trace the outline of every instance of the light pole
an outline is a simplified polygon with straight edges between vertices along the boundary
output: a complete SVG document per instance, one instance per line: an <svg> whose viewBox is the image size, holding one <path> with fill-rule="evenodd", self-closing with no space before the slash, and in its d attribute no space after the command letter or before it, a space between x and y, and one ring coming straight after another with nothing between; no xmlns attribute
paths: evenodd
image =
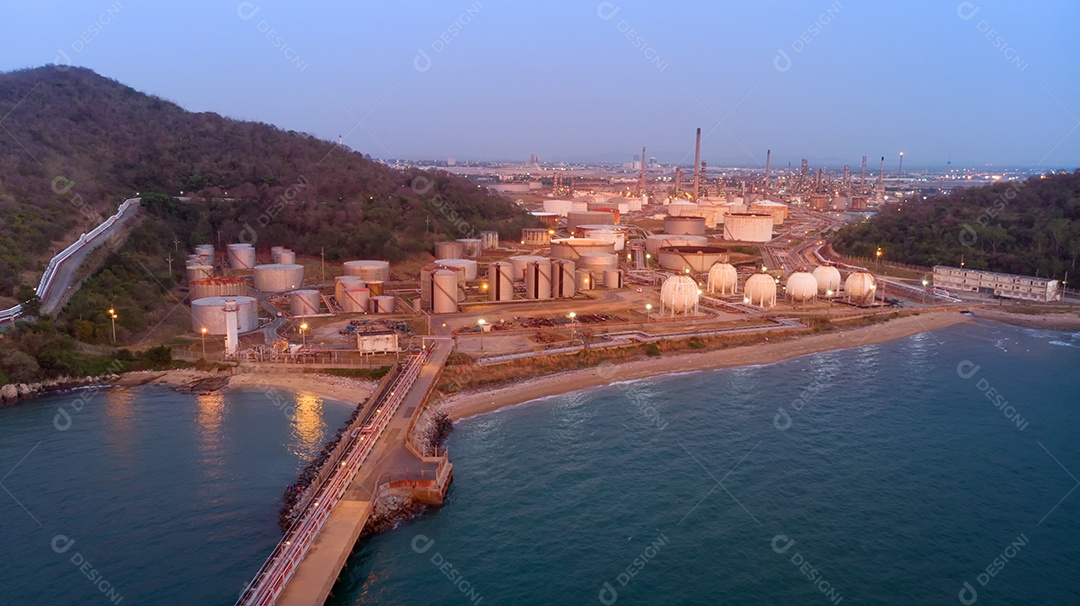
<svg viewBox="0 0 1080 606"><path fill-rule="evenodd" d="M200 331L201 332L202 348L202 356L205 360L206 356L205 340L208 330L206 327L202 327Z"/></svg>
<svg viewBox="0 0 1080 606"><path fill-rule="evenodd" d="M879 246L876 251L877 264L880 268L880 260L883 254L883 250Z"/></svg>
<svg viewBox="0 0 1080 606"><path fill-rule="evenodd" d="M483 339L484 328L484 324L485 326L486 322L483 318L477 320L478 327L480 328L480 348L481 354L484 350Z"/></svg>
<svg viewBox="0 0 1080 606"><path fill-rule="evenodd" d="M652 305L649 303L645 305L647 317L647 323L650 323Z"/></svg>
<svg viewBox="0 0 1080 606"><path fill-rule="evenodd" d="M575 336L575 328L576 312L572 311L567 315L571 321L571 333L570 340L572 346Z"/></svg>
<svg viewBox="0 0 1080 606"><path fill-rule="evenodd" d="M300 326L300 328L302 336L302 345L306 346L306 331L308 328L308 324L304 321Z"/></svg>
<svg viewBox="0 0 1080 606"><path fill-rule="evenodd" d="M115 345L116 340L115 321L118 317L116 313L114 308L110 308L108 311L111 319L112 331L112 341Z"/></svg>

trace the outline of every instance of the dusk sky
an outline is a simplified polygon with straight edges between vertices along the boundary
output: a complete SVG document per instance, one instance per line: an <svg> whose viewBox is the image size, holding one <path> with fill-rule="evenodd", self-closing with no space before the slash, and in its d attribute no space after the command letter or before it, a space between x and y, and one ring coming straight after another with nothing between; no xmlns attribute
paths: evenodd
<svg viewBox="0 0 1080 606"><path fill-rule="evenodd" d="M1080 2L915 1L889 4L843 0L792 2L502 2L479 0L440 2L141 2L133 0L96 0L76 3L7 2L0 45L0 70L7 71L58 62L82 66L187 108L309 132L381 158L526 160L534 152L544 161L630 160L644 144L661 161L692 163L694 128L703 128L703 158L711 165L764 166L766 148L772 148L774 167L809 157L811 164L858 165L863 155L894 165L901 150L909 167L1006 165L1072 169L1080 165Z"/></svg>

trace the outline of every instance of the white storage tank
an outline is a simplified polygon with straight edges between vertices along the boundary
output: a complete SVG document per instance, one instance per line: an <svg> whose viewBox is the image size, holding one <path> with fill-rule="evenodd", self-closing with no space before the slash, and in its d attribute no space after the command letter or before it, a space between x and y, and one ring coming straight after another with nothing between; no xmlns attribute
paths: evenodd
<svg viewBox="0 0 1080 606"><path fill-rule="evenodd" d="M221 336L226 334L226 314L224 310L227 301L235 301L239 311L236 314L239 334L258 329L258 303L254 297L243 296L209 297L197 299L191 302L192 331L201 335L201 328L205 327L210 335Z"/></svg>
<svg viewBox="0 0 1080 606"><path fill-rule="evenodd" d="M350 287L344 290L343 295L337 299L344 313L363 313L368 311L370 298L370 290L364 287Z"/></svg>
<svg viewBox="0 0 1080 606"><path fill-rule="evenodd" d="M775 278L768 274L760 273L752 275L748 278L744 285L744 301L756 305L763 307L770 307L775 306L777 290Z"/></svg>
<svg viewBox="0 0 1080 606"><path fill-rule="evenodd" d="M458 312L458 279L457 272L447 269L438 269L432 273L432 312L438 314Z"/></svg>
<svg viewBox="0 0 1080 606"><path fill-rule="evenodd" d="M580 238L559 238L551 241L550 245L551 257L557 259L562 259L577 260L582 254L593 253L613 253L615 249L612 241L598 239Z"/></svg>
<svg viewBox="0 0 1080 606"><path fill-rule="evenodd" d="M855 272L848 276L845 282L844 290L845 289L848 301L861 305L872 303L876 292L876 283L874 277L868 272Z"/></svg>
<svg viewBox="0 0 1080 606"><path fill-rule="evenodd" d="M696 216L669 216L664 218L664 232L668 234L677 235L687 235L704 236L706 229L706 221L704 217Z"/></svg>
<svg viewBox="0 0 1080 606"><path fill-rule="evenodd" d="M816 297L818 286L817 280L811 273L803 271L795 271L788 278L785 287L786 295L793 301L800 302L811 301Z"/></svg>
<svg viewBox="0 0 1080 606"><path fill-rule="evenodd" d="M481 234L482 249L487 250L495 249L499 247L499 233L496 231L482 231Z"/></svg>
<svg viewBox="0 0 1080 606"><path fill-rule="evenodd" d="M604 271L604 286L608 289L619 289L623 288L623 274L621 270L615 269L609 269Z"/></svg>
<svg viewBox="0 0 1080 606"><path fill-rule="evenodd" d="M213 245L207 244L196 245L194 249L195 254L199 256L203 263L208 264L213 264L215 253L215 249Z"/></svg>
<svg viewBox="0 0 1080 606"><path fill-rule="evenodd" d="M389 262L380 260L356 260L354 261L348 261L343 264L343 268L345 275L359 276L366 281L374 281L385 282L390 279L390 266Z"/></svg>
<svg viewBox="0 0 1080 606"><path fill-rule="evenodd" d="M781 203L769 200L762 200L751 203L749 211L752 213L757 213L768 214L773 217L773 225L779 225L783 223L788 214L788 208L786 204Z"/></svg>
<svg viewBox="0 0 1080 606"><path fill-rule="evenodd" d="M734 294L737 290L737 272L735 267L728 263L716 263L710 268L708 277L707 286L708 292L713 293L718 292L723 295L728 294Z"/></svg>
<svg viewBox="0 0 1080 606"><path fill-rule="evenodd" d="M384 287L385 283L383 281L375 280L366 280L366 286L371 292L372 296L380 296L384 294Z"/></svg>
<svg viewBox="0 0 1080 606"><path fill-rule="evenodd" d="M610 269L617 269L619 260L617 255L613 253L582 253L577 260L577 267L591 272L597 276L602 276L604 271Z"/></svg>
<svg viewBox="0 0 1080 606"><path fill-rule="evenodd" d="M265 264L254 267L254 286L257 291L273 293L282 293L297 289L303 284L304 270L303 266L294 264Z"/></svg>
<svg viewBox="0 0 1080 606"><path fill-rule="evenodd" d="M213 266L208 264L196 263L198 264L186 265L186 276L189 284L194 281L210 278L213 276Z"/></svg>
<svg viewBox="0 0 1080 606"><path fill-rule="evenodd" d="M577 269L575 272L576 288L579 291L583 291L592 290L593 286L592 276L590 271L582 269Z"/></svg>
<svg viewBox="0 0 1080 606"><path fill-rule="evenodd" d="M726 263L729 259L728 249L709 246L673 246L660 248L657 255L660 267L676 271L684 271L688 269L693 272L707 272L715 263Z"/></svg>
<svg viewBox="0 0 1080 606"><path fill-rule="evenodd" d="M545 257L534 255L522 255L518 256L513 256L508 259L512 266L514 281L523 281L524 279L526 268L529 263L547 259Z"/></svg>
<svg viewBox="0 0 1080 606"><path fill-rule="evenodd" d="M583 238L595 240L600 240L612 242L614 246L614 251L625 251L627 228L624 226L582 225L581 229L583 233Z"/></svg>
<svg viewBox="0 0 1080 606"><path fill-rule="evenodd" d="M573 235L580 235L579 231L583 225L613 225L616 223L614 214L606 211L573 211L567 214L567 230Z"/></svg>
<svg viewBox="0 0 1080 606"><path fill-rule="evenodd" d="M733 213L725 216L724 227L724 240L765 243L772 239L773 217L768 214L742 213Z"/></svg>
<svg viewBox="0 0 1080 606"><path fill-rule="evenodd" d="M376 296L371 297L370 304L372 313L379 314L391 314L395 312L395 300L393 296Z"/></svg>
<svg viewBox="0 0 1080 606"><path fill-rule="evenodd" d="M667 234L654 234L646 237L645 244L646 252L654 256L658 254L660 248L674 246L708 246L708 239L704 236L673 235Z"/></svg>
<svg viewBox="0 0 1080 606"><path fill-rule="evenodd" d="M321 306L321 296L318 290L310 289L298 290L289 293L290 309L293 316L305 316L316 315L320 312Z"/></svg>
<svg viewBox="0 0 1080 606"><path fill-rule="evenodd" d="M340 302L343 297L346 290L350 288L362 288L366 287L366 282L358 276L346 276L337 276L335 279L335 298Z"/></svg>
<svg viewBox="0 0 1080 606"><path fill-rule="evenodd" d="M280 264L281 253L285 250L285 246L272 246L270 250L271 252L271 264Z"/></svg>
<svg viewBox="0 0 1080 606"><path fill-rule="evenodd" d="M527 298L534 299L550 299L552 295L552 265L549 259L543 258L543 259L531 262L527 265L525 278L526 292Z"/></svg>
<svg viewBox="0 0 1080 606"><path fill-rule="evenodd" d="M544 200L543 207L544 212L554 213L562 217L566 217L569 212L573 209L573 203L571 200L555 199L550 200Z"/></svg>
<svg viewBox="0 0 1080 606"><path fill-rule="evenodd" d="M464 252L463 255L466 258L475 258L481 256L482 244L482 239L476 239L466 238L456 240L463 245Z"/></svg>
<svg viewBox="0 0 1080 606"><path fill-rule="evenodd" d="M505 262L494 262L489 265L488 272L488 296L490 301L509 301L513 300L514 291L513 282L513 267L511 263Z"/></svg>
<svg viewBox="0 0 1080 606"><path fill-rule="evenodd" d="M280 254L278 263L280 264L289 265L296 264L296 256L295 252L290 249L284 249Z"/></svg>
<svg viewBox="0 0 1080 606"><path fill-rule="evenodd" d="M253 269L256 263L256 257L255 250L251 244L229 244L227 247L227 253L229 268L236 270L249 270Z"/></svg>
<svg viewBox="0 0 1080 606"><path fill-rule="evenodd" d="M478 262L472 259L444 259L434 262L439 267L444 267L452 269L462 269L464 273L463 281L468 282L476 281L478 274Z"/></svg>
<svg viewBox="0 0 1080 606"><path fill-rule="evenodd" d="M194 300L210 297L239 296L246 295L247 287L244 279L235 277L212 277L189 281L189 299Z"/></svg>
<svg viewBox="0 0 1080 606"><path fill-rule="evenodd" d="M841 279L841 275L839 271L836 267L823 265L815 268L812 273L817 282L819 294L838 294L840 287Z"/></svg>
<svg viewBox="0 0 1080 606"><path fill-rule="evenodd" d="M434 246L434 255L436 259L454 259L461 258L464 253L464 245L456 241L447 241L443 242L436 242Z"/></svg>
<svg viewBox="0 0 1080 606"><path fill-rule="evenodd" d="M575 262L568 260L556 260L552 262L552 296L555 298L572 298L576 295Z"/></svg>
<svg viewBox="0 0 1080 606"><path fill-rule="evenodd" d="M523 228L521 231L521 242L524 246L533 247L540 247L547 246L551 240L551 234L548 228Z"/></svg>
<svg viewBox="0 0 1080 606"><path fill-rule="evenodd" d="M674 275L667 278L661 286L661 315L667 310L673 317L677 312L686 315L697 313L699 298L699 286L691 277L684 275Z"/></svg>

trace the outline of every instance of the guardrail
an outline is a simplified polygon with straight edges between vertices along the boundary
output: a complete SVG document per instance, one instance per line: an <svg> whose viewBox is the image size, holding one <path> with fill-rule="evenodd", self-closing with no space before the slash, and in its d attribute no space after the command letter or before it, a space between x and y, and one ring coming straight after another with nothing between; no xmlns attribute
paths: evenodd
<svg viewBox="0 0 1080 606"><path fill-rule="evenodd" d="M82 235L79 240L75 242L53 257L43 274L35 293L42 302L46 303L47 296L60 265L77 252L89 244L98 236L112 227L119 218L132 206L140 204L140 198L132 198L124 201L119 207L117 212L91 231ZM0 322L13 321L22 315L22 304L0 311Z"/></svg>
<svg viewBox="0 0 1080 606"><path fill-rule="evenodd" d="M418 376L431 351L425 348L413 357L395 382L391 384L389 395L376 411L372 420L362 428L353 432L346 453L338 465L339 472L328 477L319 488L314 501L286 533L236 602L237 606L271 606L278 599L297 568L310 549L315 539L366 459Z"/></svg>

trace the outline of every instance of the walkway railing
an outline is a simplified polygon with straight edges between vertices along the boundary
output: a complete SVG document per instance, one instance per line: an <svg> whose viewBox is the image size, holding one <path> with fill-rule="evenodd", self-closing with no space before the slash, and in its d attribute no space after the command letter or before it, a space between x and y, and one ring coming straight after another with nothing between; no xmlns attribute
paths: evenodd
<svg viewBox="0 0 1080 606"><path fill-rule="evenodd" d="M352 433L349 446L338 466L339 471L326 479L320 488L314 501L286 533L239 598L236 604L246 606L271 606L278 599L298 566L308 552L331 513L341 499L418 376L431 351L426 348L409 360L405 369L391 385L389 393L366 425Z"/></svg>

